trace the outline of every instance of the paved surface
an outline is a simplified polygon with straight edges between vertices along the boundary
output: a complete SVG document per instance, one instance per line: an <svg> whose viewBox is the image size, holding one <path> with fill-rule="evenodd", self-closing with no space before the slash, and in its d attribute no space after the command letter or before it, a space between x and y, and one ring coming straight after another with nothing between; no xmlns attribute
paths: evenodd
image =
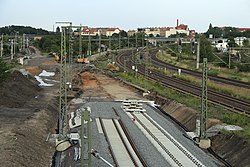
<svg viewBox="0 0 250 167"><path fill-rule="evenodd" d="M92 127L92 137L92 145L91 147L99 152L101 156L109 162L114 165L114 163L110 153L109 146L107 141L97 122L96 118L109 119L121 119L123 123L127 129L135 144L139 152L145 160L148 165L154 167L152 166L161 167L166 167L171 166L164 158L156 148L152 144L146 137L140 129L136 126L134 122L121 108L121 102L84 102L76 105L72 108L76 109L81 106L87 107L91 107ZM204 151L199 148L191 141L183 136L184 132L179 129L172 121L164 118L154 111L156 110L150 106L144 104L142 107L146 109L146 113L151 117L162 127L174 138L190 152L201 162L206 166L211 167L217 166L214 159L206 154ZM65 152L67 164L71 162L71 166L80 166L80 160L76 159L74 160L76 149L72 148L66 152ZM106 165L100 160L92 156L92 166L105 167ZM116 109L120 117L117 116L113 110L112 107ZM70 164L64 165L69 166ZM74 130L81 132L79 130Z"/></svg>

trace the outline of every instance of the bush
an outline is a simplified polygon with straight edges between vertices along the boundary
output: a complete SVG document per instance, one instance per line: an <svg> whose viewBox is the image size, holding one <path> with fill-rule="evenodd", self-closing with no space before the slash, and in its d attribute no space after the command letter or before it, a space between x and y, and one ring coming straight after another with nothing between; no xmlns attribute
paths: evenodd
<svg viewBox="0 0 250 167"><path fill-rule="evenodd" d="M250 72L250 65L249 64L245 64L243 65L238 65L238 68L240 72Z"/></svg>
<svg viewBox="0 0 250 167"><path fill-rule="evenodd" d="M7 77L9 73L9 69L12 67L6 63L1 59L0 60L0 82L4 81Z"/></svg>
<svg viewBox="0 0 250 167"><path fill-rule="evenodd" d="M171 52L171 56L176 57L177 56L176 53Z"/></svg>

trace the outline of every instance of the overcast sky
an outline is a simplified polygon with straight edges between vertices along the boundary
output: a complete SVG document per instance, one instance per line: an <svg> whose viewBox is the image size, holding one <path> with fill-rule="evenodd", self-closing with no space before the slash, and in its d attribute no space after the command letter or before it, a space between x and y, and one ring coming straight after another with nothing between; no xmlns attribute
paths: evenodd
<svg viewBox="0 0 250 167"><path fill-rule="evenodd" d="M250 27L250 0L177 0L179 1L171 0L96 0L16 0L0 0L0 26L13 25L27 25L39 28L43 28L49 30L53 30L53 26L56 21L72 21L75 26L81 24L93 27L118 27L126 30L131 29L135 29L139 27L159 27L175 26L177 17L180 21L180 23L187 24L191 30L193 29L199 32L205 32L208 28L210 22L214 26L225 26L246 27Z"/></svg>

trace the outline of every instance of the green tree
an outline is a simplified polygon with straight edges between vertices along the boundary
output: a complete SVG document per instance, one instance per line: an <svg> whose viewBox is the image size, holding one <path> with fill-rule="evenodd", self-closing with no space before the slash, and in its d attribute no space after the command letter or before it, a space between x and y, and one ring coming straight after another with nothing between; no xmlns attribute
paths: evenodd
<svg viewBox="0 0 250 167"><path fill-rule="evenodd" d="M250 40L246 39L243 41L243 46L245 47L249 46L249 41Z"/></svg>
<svg viewBox="0 0 250 167"><path fill-rule="evenodd" d="M9 73L9 71L8 71L11 67L1 59L0 60L0 82L4 81L8 75Z"/></svg>
<svg viewBox="0 0 250 167"><path fill-rule="evenodd" d="M209 28L205 34L206 34L206 38L207 36L208 38L211 33L213 36L213 37L217 38L221 37L222 32L221 28L215 27L214 28L210 22Z"/></svg>
<svg viewBox="0 0 250 167"><path fill-rule="evenodd" d="M60 34L60 28L59 25L56 29L56 34Z"/></svg>
<svg viewBox="0 0 250 167"><path fill-rule="evenodd" d="M228 45L230 47L237 47L238 46L235 42L234 38L233 37L229 37L228 42L229 40Z"/></svg>
<svg viewBox="0 0 250 167"><path fill-rule="evenodd" d="M123 30L120 32L121 37L127 37L127 32Z"/></svg>
<svg viewBox="0 0 250 167"><path fill-rule="evenodd" d="M149 37L154 37L154 35L153 34L149 34Z"/></svg>
<svg viewBox="0 0 250 167"><path fill-rule="evenodd" d="M212 62L210 61L214 61L215 58L213 54L213 49L210 42L207 39L205 35L201 35L200 38L200 55L201 59L200 59L202 62L203 58L207 58L208 60L208 61Z"/></svg>

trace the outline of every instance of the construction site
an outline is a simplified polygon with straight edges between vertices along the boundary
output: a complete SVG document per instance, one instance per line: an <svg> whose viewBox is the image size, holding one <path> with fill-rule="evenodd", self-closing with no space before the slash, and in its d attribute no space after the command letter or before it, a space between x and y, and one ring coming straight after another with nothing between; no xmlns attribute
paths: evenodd
<svg viewBox="0 0 250 167"><path fill-rule="evenodd" d="M202 62L202 70L198 77L202 79L202 85L199 89L173 79L168 78L159 70L153 69L154 55L164 49L164 41L160 47L151 43L149 39L142 39L141 46L135 47L120 48L120 36L119 40L119 50L101 50L101 39L99 39L99 50L95 55L91 55L91 45L88 51L89 58L85 58L82 50L81 35L79 35L79 50L74 51L73 46L72 28L82 29L82 26L74 26L70 22L68 26L61 26L61 48L60 53L45 55L34 46L26 44L25 49L29 51L25 54L16 55L16 60L22 58L22 63L12 69L6 80L1 83L0 92L0 166L8 167L19 166L53 167L86 166L149 166L165 167L170 166L205 166L209 167L222 166L235 166L248 167L250 163L248 156L250 152L250 145L245 139L230 133L221 133L218 127L223 125L225 131L226 127L220 120L208 116L207 112L208 102L215 104L249 114L249 103L243 100L239 101L233 97L223 96L219 93L213 95L211 90L207 88L208 77L206 59ZM197 111L170 98L161 96L158 92L148 88L150 80L155 83L162 89L173 88L183 93L184 91L200 98L201 111ZM135 84L115 75L119 72L137 79L143 77L143 83L145 87ZM215 82L228 82L227 84L238 84L248 90L249 84L228 80ZM108 63L104 62L105 69L97 67L103 63L102 59L108 59ZM78 56L73 56L73 52L78 52ZM165 40L165 45L169 45L169 41ZM160 61L155 66L161 66ZM216 126L216 129L209 129Z"/></svg>

